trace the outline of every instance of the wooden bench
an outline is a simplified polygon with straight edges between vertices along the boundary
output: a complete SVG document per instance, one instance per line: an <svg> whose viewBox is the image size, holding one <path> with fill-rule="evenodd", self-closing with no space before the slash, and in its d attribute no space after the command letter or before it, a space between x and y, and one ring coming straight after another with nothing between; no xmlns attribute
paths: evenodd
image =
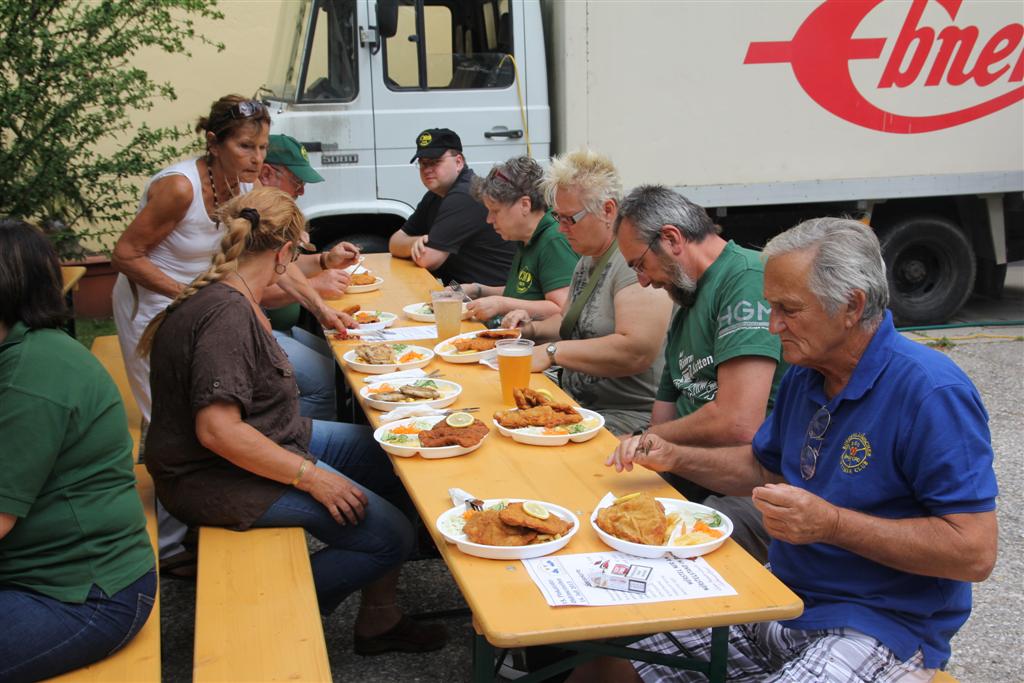
<svg viewBox="0 0 1024 683"><path fill-rule="evenodd" d="M122 681L136 683L148 682L159 683L161 679L160 622L159 593L146 623L136 636L122 649L112 656L83 668L72 671L50 680L54 682L66 683ZM113 378L118 387L128 415L130 428L134 444L133 453L137 453L139 438L139 412L134 399L129 389L117 337L113 336L97 337L91 349ZM146 527L155 553L157 548L157 522L155 512L155 494L152 479L143 465L135 465L136 484L146 516Z"/></svg>
<svg viewBox="0 0 1024 683"><path fill-rule="evenodd" d="M199 539L193 681L200 683L275 681L331 681L329 662L313 581L305 535L301 527L254 529L238 532L212 527L201 527Z"/></svg>

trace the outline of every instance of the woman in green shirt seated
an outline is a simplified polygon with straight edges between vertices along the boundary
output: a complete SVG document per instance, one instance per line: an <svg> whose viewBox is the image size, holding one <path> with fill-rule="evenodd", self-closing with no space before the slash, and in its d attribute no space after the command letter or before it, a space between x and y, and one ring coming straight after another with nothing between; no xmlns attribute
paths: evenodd
<svg viewBox="0 0 1024 683"><path fill-rule="evenodd" d="M504 288L473 283L463 286L466 293L473 299L467 307L474 317L492 327L498 326L505 314L514 309L526 310L535 320L559 314L567 298L573 271L579 258L559 231L557 222L549 212L540 185L544 171L532 158L522 156L494 166L485 178L477 178L472 189L474 196L488 208L487 221L504 240L519 242Z"/></svg>
<svg viewBox="0 0 1024 683"><path fill-rule="evenodd" d="M153 605L157 587L154 557L132 466L132 445L123 404L114 382L92 354L59 328L67 314L63 303L61 270L52 247L41 233L22 221L0 220L0 444L0 612L7 627L0 629L0 682L40 680L98 661L126 645L145 623Z"/></svg>

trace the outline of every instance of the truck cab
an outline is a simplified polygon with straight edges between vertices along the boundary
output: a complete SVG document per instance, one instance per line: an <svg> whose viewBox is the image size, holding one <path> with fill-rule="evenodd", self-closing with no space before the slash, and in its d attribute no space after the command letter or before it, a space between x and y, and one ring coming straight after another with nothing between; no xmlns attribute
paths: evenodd
<svg viewBox="0 0 1024 683"><path fill-rule="evenodd" d="M544 44L528 26L540 26L539 3L517 0L305 0L285 5L275 42L271 76L262 95L270 102L274 133L288 134L305 144L313 165L327 182L308 185L299 203L310 222L312 239L322 248L342 239L356 242L367 251L387 251L387 238L405 222L425 192L416 165L410 163L417 135L426 128L447 127L460 134L467 163L479 173L488 170L493 163L527 153L542 159L550 155L550 136Z"/></svg>

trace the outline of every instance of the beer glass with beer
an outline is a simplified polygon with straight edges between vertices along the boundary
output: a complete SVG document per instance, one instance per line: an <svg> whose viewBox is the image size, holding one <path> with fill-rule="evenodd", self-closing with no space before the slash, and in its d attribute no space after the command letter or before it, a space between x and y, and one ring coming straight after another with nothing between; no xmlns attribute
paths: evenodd
<svg viewBox="0 0 1024 683"><path fill-rule="evenodd" d="M459 334L461 330L461 320L463 296L450 290L431 291L431 302L434 313L438 336L438 340L442 341Z"/></svg>
<svg viewBox="0 0 1024 683"><path fill-rule="evenodd" d="M507 405L515 405L513 390L527 388L529 384L534 342L526 339L504 339L496 342L497 357L503 402Z"/></svg>

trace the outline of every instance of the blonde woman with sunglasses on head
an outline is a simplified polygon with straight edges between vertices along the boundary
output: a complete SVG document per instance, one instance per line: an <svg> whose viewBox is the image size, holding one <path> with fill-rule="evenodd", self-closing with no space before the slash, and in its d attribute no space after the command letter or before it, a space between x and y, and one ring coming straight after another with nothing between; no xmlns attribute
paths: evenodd
<svg viewBox="0 0 1024 683"><path fill-rule="evenodd" d="M372 439L369 427L306 419L299 415L297 389L291 365L271 334L270 324L258 306L264 291L275 284L298 253L305 220L290 196L275 188L259 188L226 204L219 214L227 230L209 269L193 281L145 330L138 349L152 356L153 415L146 442L146 465L153 476L159 498L174 516L189 524L219 526L242 530L252 527L302 526L327 546L311 559L321 614L328 614L353 591L362 588L362 604L355 626L355 651L361 655L392 651L426 651L444 646L445 634L436 626L417 624L402 615L395 598L399 567L414 547L413 507L384 454Z"/></svg>

